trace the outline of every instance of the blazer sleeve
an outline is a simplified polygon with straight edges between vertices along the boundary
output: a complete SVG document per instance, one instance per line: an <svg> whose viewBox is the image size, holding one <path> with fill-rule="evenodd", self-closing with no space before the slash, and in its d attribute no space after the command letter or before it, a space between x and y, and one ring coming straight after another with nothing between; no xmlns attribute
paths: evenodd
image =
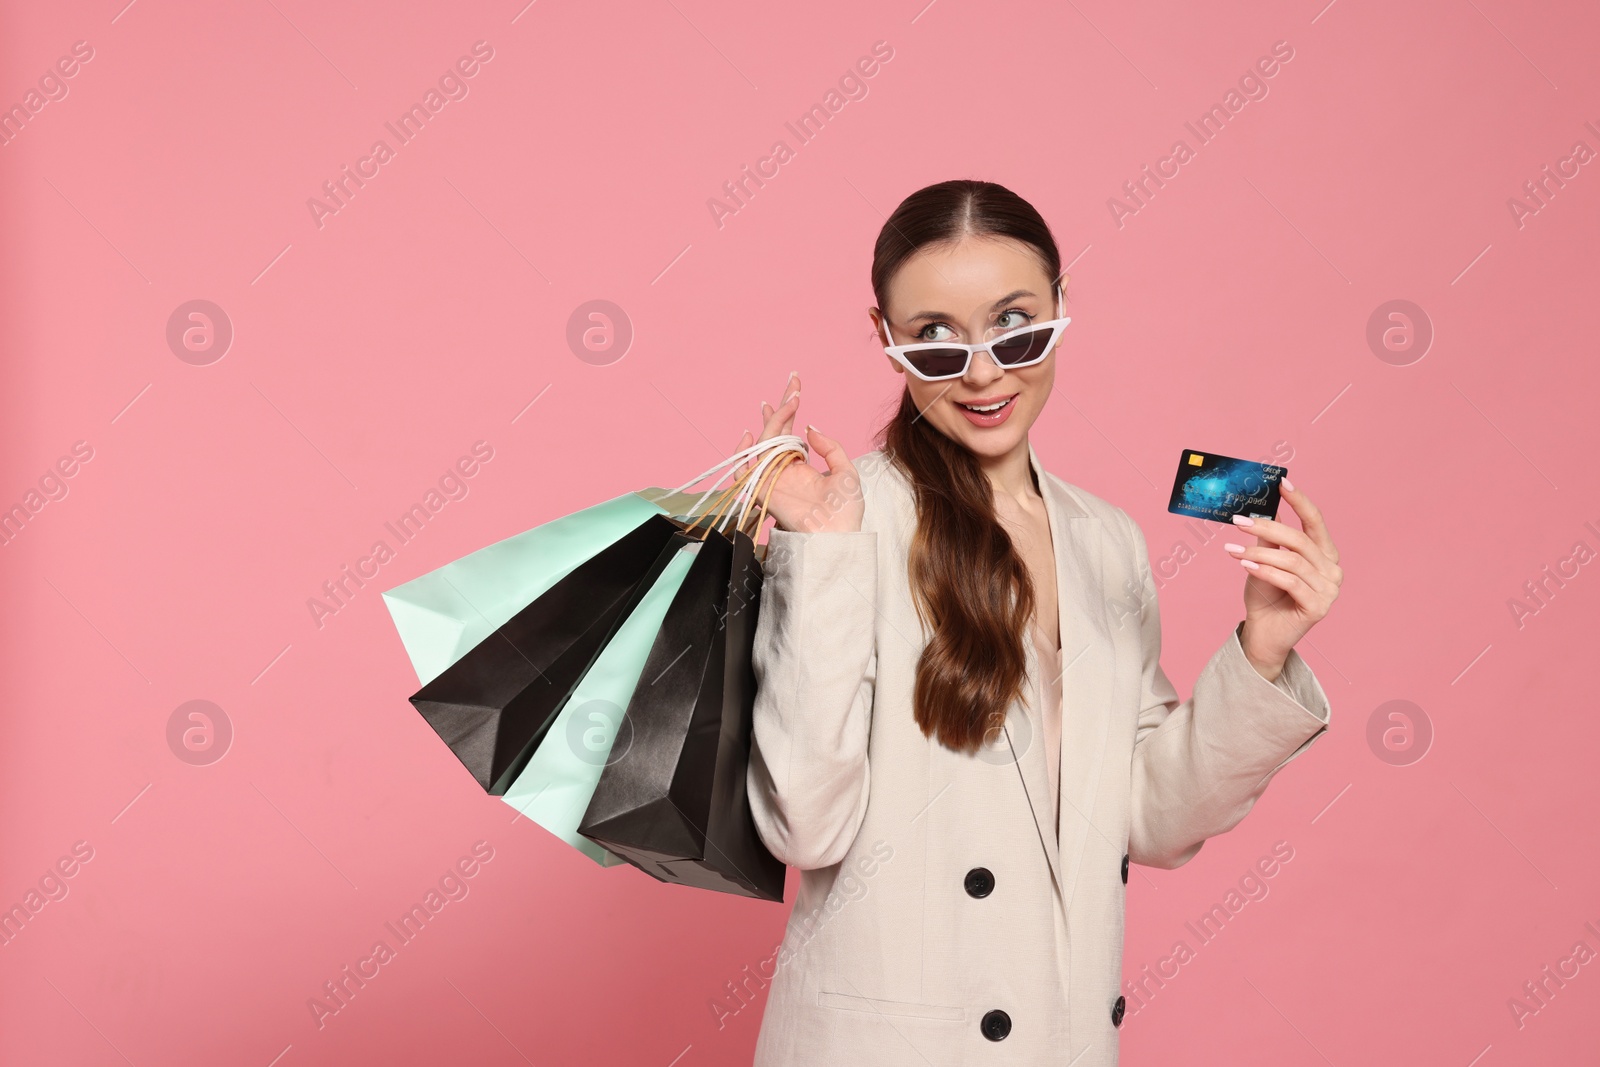
<svg viewBox="0 0 1600 1067"><path fill-rule="evenodd" d="M868 745L876 669L877 531L802 532L773 529L769 535L752 661L757 683L747 787L758 835L777 859L803 869L826 867L843 860L863 820L869 793Z"/></svg>
<svg viewBox="0 0 1600 1067"><path fill-rule="evenodd" d="M1158 600L1144 537L1137 524L1124 514L1134 536L1141 579L1142 690L1133 756L1129 856L1132 863L1164 868L1181 866L1196 855L1207 838L1230 830L1244 818L1278 770L1303 753L1327 728L1331 708L1319 681L1297 651L1291 650L1278 680L1269 683L1246 659L1239 638L1242 620L1201 671L1190 699L1182 702L1159 664L1161 641Z"/></svg>

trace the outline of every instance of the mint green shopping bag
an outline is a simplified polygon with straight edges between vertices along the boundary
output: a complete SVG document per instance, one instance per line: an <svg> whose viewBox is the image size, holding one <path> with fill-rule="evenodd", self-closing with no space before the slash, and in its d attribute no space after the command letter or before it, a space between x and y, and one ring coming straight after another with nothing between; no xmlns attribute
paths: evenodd
<svg viewBox="0 0 1600 1067"><path fill-rule="evenodd" d="M636 687L663 618L704 535L690 532L734 506L741 524L752 508L759 473L785 452L804 448L799 438L784 436L744 449L675 490L651 488L618 497L500 541L384 593L384 599L422 686L410 701L478 783L604 866L621 860L575 832L612 749L613 736ZM747 459L752 464L745 487L730 486L711 509L701 510L736 464ZM724 475L699 497L685 491L724 467Z"/></svg>
<svg viewBox="0 0 1600 1067"><path fill-rule="evenodd" d="M701 542L688 534L650 588L576 686L518 777L503 796L505 802L563 841L606 867L624 860L576 832L606 764L626 751L612 752L619 728L667 610L680 588ZM625 747L632 735L624 733L621 742Z"/></svg>
<svg viewBox="0 0 1600 1067"><path fill-rule="evenodd" d="M488 545L381 594L421 684L426 685L522 609L587 560L657 514L684 518L697 498L677 491L652 488L622 495Z"/></svg>

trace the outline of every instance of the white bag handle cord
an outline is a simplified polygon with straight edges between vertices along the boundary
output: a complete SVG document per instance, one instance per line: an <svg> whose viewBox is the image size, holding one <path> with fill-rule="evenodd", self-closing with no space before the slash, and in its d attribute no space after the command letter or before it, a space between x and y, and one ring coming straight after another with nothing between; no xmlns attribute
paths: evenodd
<svg viewBox="0 0 1600 1067"><path fill-rule="evenodd" d="M785 451L798 450L804 455L808 453L808 446L802 437L790 434L777 436L754 444L727 457L677 488L673 492L682 494L717 471L726 468L713 484L688 510L688 515L693 516L735 470L740 462L748 458L765 453L738 498L745 501L745 510L748 510L751 489L758 480L758 475L773 458ZM731 508L720 527L725 525L731 514ZM741 511L741 525L745 513Z"/></svg>
<svg viewBox="0 0 1600 1067"><path fill-rule="evenodd" d="M747 515L755 501L755 490L762 484L762 480L770 466L790 453L790 448L770 450L759 462L735 499L743 502L736 528L742 529ZM726 526L727 518L731 518L731 508L729 515L725 517L722 525Z"/></svg>

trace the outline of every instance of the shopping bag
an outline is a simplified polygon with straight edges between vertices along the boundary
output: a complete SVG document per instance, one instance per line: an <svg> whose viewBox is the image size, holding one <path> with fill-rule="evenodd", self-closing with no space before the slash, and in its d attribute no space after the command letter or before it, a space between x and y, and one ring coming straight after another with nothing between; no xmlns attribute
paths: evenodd
<svg viewBox="0 0 1600 1067"><path fill-rule="evenodd" d="M489 794L502 795L521 768L551 718L666 563L663 550L680 526L658 513L568 573L412 695L411 703Z"/></svg>
<svg viewBox="0 0 1600 1067"><path fill-rule="evenodd" d="M532 821L605 867L621 862L621 858L579 834L577 829L604 766L611 759L623 712L643 670L659 627L701 544L698 538L677 534L664 550L671 558L571 692L502 799Z"/></svg>
<svg viewBox="0 0 1600 1067"><path fill-rule="evenodd" d="M651 488L624 495L496 543L386 592L384 598L423 687L410 700L486 791L503 795L574 685L667 561L661 552L671 535L709 499L716 486L696 499L685 491L717 470L776 447L770 441L735 454L676 490Z"/></svg>
<svg viewBox="0 0 1600 1067"><path fill-rule="evenodd" d="M760 841L745 792L756 684L751 659L762 577L760 559L751 534L758 533L765 516L765 500L758 519L747 534L743 520L729 533L709 528L678 591L665 614L625 713L619 736L629 738L626 751L605 764L578 831L600 847L623 857L658 880L781 902L786 869ZM770 487L786 462L801 457L792 451L768 473Z"/></svg>
<svg viewBox="0 0 1600 1067"><path fill-rule="evenodd" d="M578 833L578 827L605 766L628 753L632 734L618 731L626 722L623 714L639 681L666 613L688 573L705 535L696 517L674 536L664 550L671 558L571 692L502 799L532 821L605 867L623 862L618 856ZM711 520L729 511L735 500L745 496L744 484L766 469L759 461L704 512ZM765 446L770 452L790 446L781 441ZM683 509L694 517L703 512L692 504Z"/></svg>
<svg viewBox="0 0 1600 1067"><path fill-rule="evenodd" d="M684 491L718 469L776 446L770 441L732 456L675 490L647 489L620 497L491 545L384 594L423 687L410 700L486 791L503 795L571 690L668 561L665 544L715 491L715 486L696 500Z"/></svg>
<svg viewBox="0 0 1600 1067"><path fill-rule="evenodd" d="M384 592L382 596L421 684L426 684L571 571L655 515L686 516L695 498L679 491L651 488L623 495L498 541Z"/></svg>

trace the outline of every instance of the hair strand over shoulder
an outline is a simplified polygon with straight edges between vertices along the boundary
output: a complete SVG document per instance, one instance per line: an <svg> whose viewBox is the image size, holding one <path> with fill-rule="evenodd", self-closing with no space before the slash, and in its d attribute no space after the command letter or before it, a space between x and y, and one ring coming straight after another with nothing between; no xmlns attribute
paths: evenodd
<svg viewBox="0 0 1600 1067"><path fill-rule="evenodd" d="M1025 636L1036 603L1031 578L1008 533L995 516L992 488L975 455L922 418L908 390L895 414L880 432L884 453L909 481L916 500L917 524L908 559L908 576L917 612L930 636L918 662L913 699L916 720L924 734L957 751L974 752L1002 726L1007 710L1026 685ZM876 243L871 278L879 309L885 308L888 283L906 260L923 249L972 235L1012 238L1033 248L1053 278L1061 276L1059 251L1045 221L1029 203L1001 185L975 180L955 180L932 185L908 196L883 225Z"/></svg>

